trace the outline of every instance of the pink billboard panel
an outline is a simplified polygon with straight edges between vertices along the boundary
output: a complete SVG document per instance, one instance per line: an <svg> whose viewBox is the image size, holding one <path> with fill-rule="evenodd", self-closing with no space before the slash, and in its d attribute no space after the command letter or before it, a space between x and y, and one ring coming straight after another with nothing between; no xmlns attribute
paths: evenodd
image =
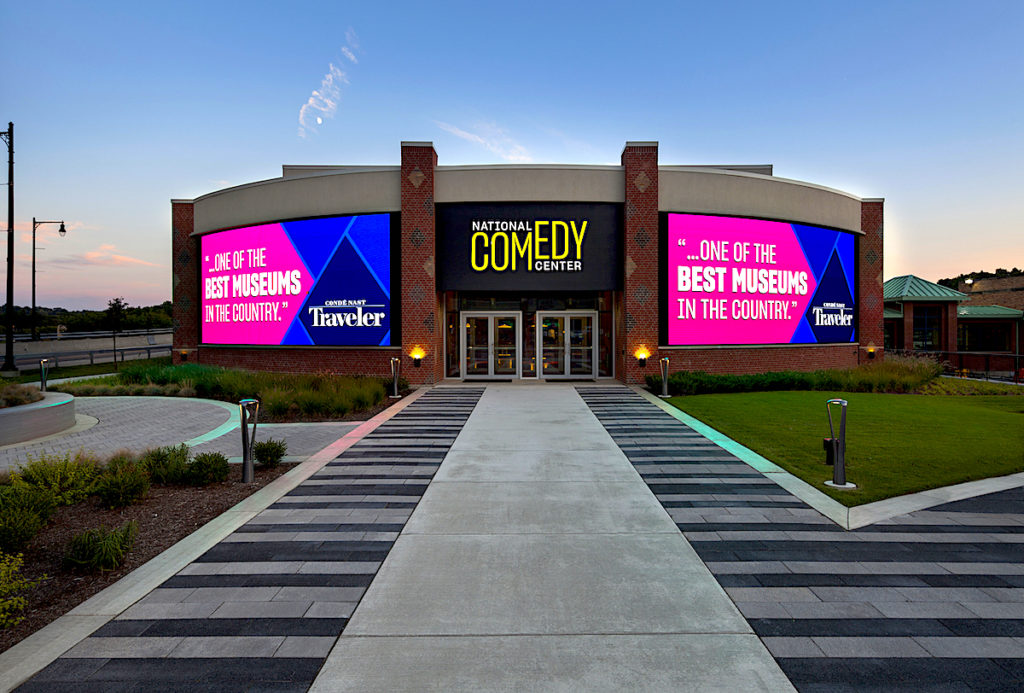
<svg viewBox="0 0 1024 693"><path fill-rule="evenodd" d="M754 219L669 213L667 244L667 336L669 345L725 345L848 342L854 340L853 309L853 235L823 228Z"/></svg>

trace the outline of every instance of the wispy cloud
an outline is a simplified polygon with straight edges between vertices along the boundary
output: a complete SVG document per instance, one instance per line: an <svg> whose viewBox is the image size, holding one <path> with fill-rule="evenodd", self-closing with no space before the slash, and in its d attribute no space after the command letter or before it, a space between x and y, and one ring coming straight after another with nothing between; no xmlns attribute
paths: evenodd
<svg viewBox="0 0 1024 693"><path fill-rule="evenodd" d="M347 74L332 62L327 73L322 78L320 88L313 90L312 94L300 108L298 135L304 139L308 134L317 132L317 128L327 119L334 117L340 104L342 88L350 83ZM345 33L347 45L341 47L341 54L353 64L359 63L355 53L359 50L359 40L353 29L349 28Z"/></svg>
<svg viewBox="0 0 1024 693"><path fill-rule="evenodd" d="M532 158L528 151L520 144L508 135L507 131L492 123L479 124L474 128L476 132L469 131L448 123L434 120L435 124L441 129L469 142L482 146L506 161L521 162L531 162Z"/></svg>

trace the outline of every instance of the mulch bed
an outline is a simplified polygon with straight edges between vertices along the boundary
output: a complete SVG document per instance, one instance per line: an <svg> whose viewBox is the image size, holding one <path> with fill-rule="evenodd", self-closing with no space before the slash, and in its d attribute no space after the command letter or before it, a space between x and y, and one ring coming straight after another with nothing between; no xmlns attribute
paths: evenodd
<svg viewBox="0 0 1024 693"><path fill-rule="evenodd" d="M119 510L102 509L93 498L77 505L58 508L46 527L35 537L24 553L25 561L22 574L32 580L45 574L48 578L27 594L28 605L23 613L26 617L21 623L0 632L0 651L6 650L143 564L295 466L283 463L273 470L256 469L254 484L241 483L241 465L232 465L229 480L204 487L193 487L153 485L148 496L141 503ZM138 536L125 564L117 570L97 573L77 573L63 570L60 565L67 543L75 533L100 526L115 527L134 519L138 524Z"/></svg>

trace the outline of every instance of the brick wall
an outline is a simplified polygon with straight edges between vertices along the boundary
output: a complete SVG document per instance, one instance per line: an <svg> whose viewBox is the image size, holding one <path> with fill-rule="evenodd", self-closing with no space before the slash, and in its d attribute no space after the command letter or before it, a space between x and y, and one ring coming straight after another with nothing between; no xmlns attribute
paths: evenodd
<svg viewBox="0 0 1024 693"><path fill-rule="evenodd" d="M440 313L441 298L436 289L435 252L434 173L437 162L436 153L431 143L403 143L401 163L401 280L402 370L411 384L434 383L443 378L443 317ZM408 352L417 345L426 351L421 368L414 368Z"/></svg>
<svg viewBox="0 0 1024 693"><path fill-rule="evenodd" d="M884 200L868 200L862 202L861 221L861 229L865 234L857 239L859 276L858 283L858 321L859 362L868 360L867 349L873 346L876 350L875 360L884 358L883 252Z"/></svg>
<svg viewBox="0 0 1024 693"><path fill-rule="evenodd" d="M624 236L623 243L624 270L621 333L616 335L616 343L624 366L616 371L618 378L630 384L643 382L646 374L658 372L659 316L659 271L660 263L659 240L658 199L659 184L657 143L627 143L622 155L622 163L625 168ZM646 368L640 368L634 354L641 345L651 351Z"/></svg>
<svg viewBox="0 0 1024 693"><path fill-rule="evenodd" d="M215 347L199 347L198 360L204 364L273 372L306 373L328 372L349 375L364 375L391 378L390 359L400 354L400 349L340 349L318 348L314 349ZM403 358L402 377L410 379L412 367L408 358Z"/></svg>
<svg viewBox="0 0 1024 693"><path fill-rule="evenodd" d="M858 351L856 343L849 345L696 349L664 349L660 355L670 357L669 371L694 370L726 374L743 374L784 370L809 371L828 368L843 368L857 365ZM657 362L649 362L644 375L658 375L660 367Z"/></svg>
<svg viewBox="0 0 1024 693"><path fill-rule="evenodd" d="M199 338L198 330L199 306L198 283L198 239L191 237L194 227L193 202L172 201L172 313L174 330L172 356L174 363L181 363L183 351L189 358L194 360Z"/></svg>

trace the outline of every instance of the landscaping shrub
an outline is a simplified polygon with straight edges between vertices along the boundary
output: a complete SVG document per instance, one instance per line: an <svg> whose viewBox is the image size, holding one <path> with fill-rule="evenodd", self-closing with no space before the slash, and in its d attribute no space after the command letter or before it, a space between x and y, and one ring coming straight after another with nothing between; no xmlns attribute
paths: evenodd
<svg viewBox="0 0 1024 693"><path fill-rule="evenodd" d="M72 505L86 498L99 471L95 459L80 451L74 455L43 454L35 458L29 457L29 463L11 474L13 485L24 484L51 491L58 505Z"/></svg>
<svg viewBox="0 0 1024 693"><path fill-rule="evenodd" d="M287 451L287 443L283 440L278 440L271 438L267 440L255 443L254 448L254 455L256 464L266 468L274 468L282 461Z"/></svg>
<svg viewBox="0 0 1024 693"><path fill-rule="evenodd" d="M236 403L241 399L255 397L263 402L263 416L271 420L290 417L298 414L311 418L327 418L343 416L353 410L373 407L385 399L391 379L340 376L327 371L314 374L289 374L245 371L193 364L182 364L177 366L144 364L125 364L120 374L108 380L91 381L89 385L95 395L156 394L201 397ZM75 382L59 385L61 391L78 394L84 386ZM408 388L407 382L401 381L402 389Z"/></svg>
<svg viewBox="0 0 1024 693"><path fill-rule="evenodd" d="M882 361L848 369L833 369L810 372L781 371L741 375L712 374L701 371L679 371L669 375L668 388L671 395L689 395L721 393L797 390L904 393L917 391L939 376L942 370L942 365L929 358L891 356ZM653 375L646 378L648 387L657 393L661 391L661 375Z"/></svg>
<svg viewBox="0 0 1024 693"><path fill-rule="evenodd" d="M141 500L148 494L150 487L150 477L145 464L141 462L129 461L121 461L117 464L112 465L105 469L96 481L93 490L94 494L98 496L102 505L110 509L117 509L125 507Z"/></svg>
<svg viewBox="0 0 1024 693"><path fill-rule="evenodd" d="M51 517L57 506L57 501L51 491L23 484L0 486L0 514L10 508L23 508L35 513L45 522Z"/></svg>
<svg viewBox="0 0 1024 693"><path fill-rule="evenodd" d="M144 453L140 461L146 467L152 482L160 484L178 484L187 483L188 470L190 451L186 445L181 444L177 446L167 446L150 450Z"/></svg>
<svg viewBox="0 0 1024 693"><path fill-rule="evenodd" d="M42 399L43 396L36 387L12 383L4 383L0 385L0 408L11 407L31 403Z"/></svg>
<svg viewBox="0 0 1024 693"><path fill-rule="evenodd" d="M45 575L35 580L29 580L20 574L23 563L23 558L21 554L10 554L0 553L0 630L16 625L25 618L19 614L26 608L27 601L23 594L45 579Z"/></svg>
<svg viewBox="0 0 1024 693"><path fill-rule="evenodd" d="M212 483L226 480L229 474L229 463L226 456L218 452L206 452L195 456L188 465L187 478L188 483L197 486L204 486Z"/></svg>
<svg viewBox="0 0 1024 693"><path fill-rule="evenodd" d="M137 524L133 519L115 530L102 527L82 532L73 536L68 545L63 561L65 568L92 570L112 570L120 566L133 546L138 530Z"/></svg>
<svg viewBox="0 0 1024 693"><path fill-rule="evenodd" d="M42 528L55 510L56 500L50 491L23 484L0 487L0 552L13 553L23 550Z"/></svg>
<svg viewBox="0 0 1024 693"><path fill-rule="evenodd" d="M26 507L6 507L0 510L0 552L12 553L22 551L42 528L46 522L36 513Z"/></svg>

